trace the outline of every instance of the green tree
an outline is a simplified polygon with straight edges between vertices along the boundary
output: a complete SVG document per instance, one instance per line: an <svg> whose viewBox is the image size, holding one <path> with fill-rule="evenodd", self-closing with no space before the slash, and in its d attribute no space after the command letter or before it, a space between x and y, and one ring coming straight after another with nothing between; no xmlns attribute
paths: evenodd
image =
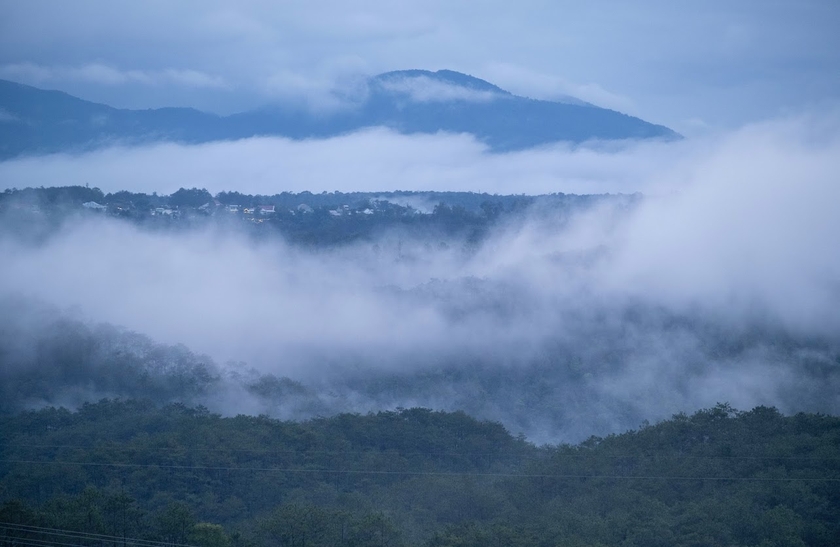
<svg viewBox="0 0 840 547"><path fill-rule="evenodd" d="M179 190L170 195L169 200L171 206L180 207L198 207L213 200L212 195L205 189L192 188L188 189L180 188Z"/></svg>
<svg viewBox="0 0 840 547"><path fill-rule="evenodd" d="M194 525L189 537L190 543L194 544L201 547L229 547L231 543L230 539L225 532L223 527L217 524L201 522Z"/></svg>
<svg viewBox="0 0 840 547"><path fill-rule="evenodd" d="M189 542L190 536L196 524L196 520L191 510L185 503L180 502L176 502L169 505L158 517L157 522L159 539L166 543L181 544L185 544Z"/></svg>

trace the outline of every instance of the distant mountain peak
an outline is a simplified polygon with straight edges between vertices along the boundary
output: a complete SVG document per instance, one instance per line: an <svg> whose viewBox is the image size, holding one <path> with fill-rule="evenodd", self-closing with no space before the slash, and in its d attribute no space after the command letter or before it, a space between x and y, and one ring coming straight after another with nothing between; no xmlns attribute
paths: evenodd
<svg viewBox="0 0 840 547"><path fill-rule="evenodd" d="M482 79L466 74L450 70L444 70L432 71L417 69L395 71L387 72L374 77L373 80L378 83L417 79L426 79L444 84L455 86L477 91L496 93L503 95L510 95L510 93Z"/></svg>
<svg viewBox="0 0 840 547"><path fill-rule="evenodd" d="M408 99L418 103L453 102L469 102L486 103L499 99L514 97L510 93L490 83L475 77L449 70L430 71L414 69L389 72L374 77L369 80L370 91L375 95Z"/></svg>

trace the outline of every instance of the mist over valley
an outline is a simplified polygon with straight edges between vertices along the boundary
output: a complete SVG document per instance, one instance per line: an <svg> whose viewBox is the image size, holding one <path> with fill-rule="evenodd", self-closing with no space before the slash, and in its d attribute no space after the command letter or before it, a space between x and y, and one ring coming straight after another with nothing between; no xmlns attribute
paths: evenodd
<svg viewBox="0 0 840 547"><path fill-rule="evenodd" d="M28 0L0 3L0 544L162 547L606 547L836 547L840 534L840 144L840 3L812 1L594 2L345 2Z"/></svg>
<svg viewBox="0 0 840 547"><path fill-rule="evenodd" d="M202 404L225 415L262 413L287 419L418 406L443 410L462 410L481 418L495 420L537 442L572 442L727 401L738 409L767 404L785 411L838 412L837 257L833 250L840 227L829 205L836 196L837 139L809 132L800 118L744 129L710 149L691 153L667 174L682 183L671 194L511 196L458 192L289 193L272 196L181 190L169 196L94 191L74 189L7 191L3 195L3 265L6 405L9 410L52 404L76 405L104 397L137 397ZM71 366L54 345L65 336L80 346ZM100 211L82 206L92 195L107 205ZM32 382L39 374L54 381Z"/></svg>

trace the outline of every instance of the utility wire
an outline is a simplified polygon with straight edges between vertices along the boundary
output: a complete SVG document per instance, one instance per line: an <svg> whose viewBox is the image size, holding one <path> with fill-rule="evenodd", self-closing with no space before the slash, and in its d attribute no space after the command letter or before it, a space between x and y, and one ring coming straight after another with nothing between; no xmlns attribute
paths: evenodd
<svg viewBox="0 0 840 547"><path fill-rule="evenodd" d="M37 526L3 522L0 522L0 529L6 529L19 532L32 533L80 539L114 542L114 541L130 543L134 545L154 547L158 546L162 543L166 543L170 547L196 547L191 545L140 539L94 533Z"/></svg>
<svg viewBox="0 0 840 547"><path fill-rule="evenodd" d="M188 447L141 447L106 445L87 446L83 445L65 445L5 444L7 448L66 449L126 451L145 451L168 452L183 454L191 452L244 453L252 454L337 455L439 456L486 457L496 457L515 456L538 460L547 460L560 457L585 458L592 457L593 453L556 453L525 455L519 454L514 451L503 452L453 452L413 451L407 452L383 450L315 450L311 449L301 450L248 449ZM662 451L647 451L643 453L623 454L597 454L596 458L656 458L744 460L836 461L840 461L840 457L800 456L738 456L716 455L683 455Z"/></svg>
<svg viewBox="0 0 840 547"><path fill-rule="evenodd" d="M57 465L125 468L152 468L182 470L270 472L279 473L343 474L423 476L469 476L494 478L536 478L646 480L701 481L743 481L766 482L840 482L840 478L814 477L731 477L674 476L636 475L604 475L523 473L422 471L368 470L336 469L319 468L315 469L297 468L216 466L170 465L127 463L81 462L51 460L0 460L5 463L43 465Z"/></svg>

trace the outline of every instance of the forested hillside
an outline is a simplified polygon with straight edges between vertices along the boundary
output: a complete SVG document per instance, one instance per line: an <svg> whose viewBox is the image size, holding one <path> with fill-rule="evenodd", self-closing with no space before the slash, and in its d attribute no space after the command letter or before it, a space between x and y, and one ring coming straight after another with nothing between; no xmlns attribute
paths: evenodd
<svg viewBox="0 0 840 547"><path fill-rule="evenodd" d="M31 242L42 241L81 219L105 219L129 222L140 228L163 231L217 228L229 231L237 230L259 238L279 236L288 243L308 248L337 246L360 242L373 242L389 233L424 240L431 244L475 246L495 229L507 223L521 223L533 217L548 217L557 221L598 206L629 208L641 201L641 195L590 195L552 194L536 196L507 195L467 192L309 192L254 195L234 191L211 194L204 188L180 189L169 196L121 191L106 194L97 188L67 186L62 187L10 189L0 192L0 234Z"/></svg>
<svg viewBox="0 0 840 547"><path fill-rule="evenodd" d="M203 409L176 405L161 407L138 400L104 400L73 412L55 407L0 417L0 500L0 538L8 544L47 544L76 530L106 538L141 538L153 542L204 545L413 545L444 546L527 545L835 545L840 532L840 418L803 413L787 417L766 406L742 413L723 405L619 435L591 439L581 444L537 447L509 434L500 424L475 420L462 413L445 413L416 408L364 415L347 414L296 423L249 416L225 418ZM48 536L49 529L61 530L62 536Z"/></svg>

